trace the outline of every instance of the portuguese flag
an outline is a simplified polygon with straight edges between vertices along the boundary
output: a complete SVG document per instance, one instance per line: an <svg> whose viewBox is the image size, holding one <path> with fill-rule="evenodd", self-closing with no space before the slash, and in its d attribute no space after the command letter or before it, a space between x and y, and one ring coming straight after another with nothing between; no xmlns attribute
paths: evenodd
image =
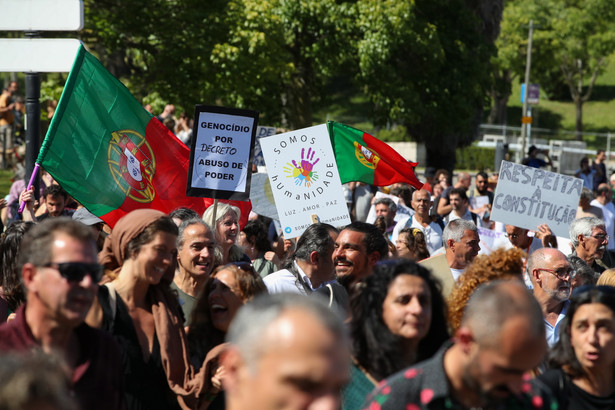
<svg viewBox="0 0 615 410"><path fill-rule="evenodd" d="M201 214L213 200L205 198L187 197L186 192L189 158L189 148L185 145L159 121L143 108L123 84L110 74L96 58L86 51L82 44L79 50L36 162L42 166L69 194L94 214L113 227L116 221L133 209L150 208L169 213L179 207L188 207ZM242 219L247 220L250 207L249 202L225 201L241 207Z"/></svg>
<svg viewBox="0 0 615 410"><path fill-rule="evenodd" d="M344 124L329 121L327 125L340 176L342 183L358 181L377 186L384 186L396 183L406 183L418 189L422 188L423 184L418 180L414 173L414 168L419 164L408 161L387 144L368 134Z"/></svg>

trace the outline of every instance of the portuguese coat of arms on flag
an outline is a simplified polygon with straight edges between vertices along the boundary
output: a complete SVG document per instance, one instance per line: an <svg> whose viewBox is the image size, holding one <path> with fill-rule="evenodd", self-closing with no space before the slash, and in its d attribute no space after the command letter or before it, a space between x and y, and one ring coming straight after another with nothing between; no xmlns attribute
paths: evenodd
<svg viewBox="0 0 615 410"><path fill-rule="evenodd" d="M36 162L52 175L65 190L91 212L102 219L111 226L126 213L138 208L152 208L168 213L179 207L188 207L201 214L213 200L207 198L189 197L185 195L189 162L189 148L176 138L165 126L142 107L125 86L108 72L99 61L81 46L78 53ZM248 217L250 202L237 201L224 201L240 207L243 219Z"/></svg>

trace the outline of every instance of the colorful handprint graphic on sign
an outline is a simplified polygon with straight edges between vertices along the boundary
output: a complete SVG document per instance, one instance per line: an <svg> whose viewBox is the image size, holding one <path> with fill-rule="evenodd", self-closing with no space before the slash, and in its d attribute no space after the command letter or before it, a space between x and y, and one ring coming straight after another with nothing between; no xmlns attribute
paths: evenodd
<svg viewBox="0 0 615 410"><path fill-rule="evenodd" d="M293 178L296 185L301 186L310 187L314 181L318 179L318 175L316 171L314 171L314 166L319 162L320 158L314 159L316 152L309 147L306 154L305 148L301 148L301 160L299 165L295 160L290 161L293 163L288 163L283 168L288 178Z"/></svg>

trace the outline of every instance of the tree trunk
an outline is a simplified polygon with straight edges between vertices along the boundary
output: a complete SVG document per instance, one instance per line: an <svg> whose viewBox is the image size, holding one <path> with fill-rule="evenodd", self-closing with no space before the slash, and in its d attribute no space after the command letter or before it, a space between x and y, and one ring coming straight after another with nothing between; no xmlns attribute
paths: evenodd
<svg viewBox="0 0 615 410"><path fill-rule="evenodd" d="M448 170L452 176L452 174L455 167L456 159L456 151L457 143L453 141L457 138L450 136L451 143L443 144L429 144L429 140L437 140L437 138L430 139L426 138L425 141L426 155L426 165L434 167L438 169L442 168Z"/></svg>
<svg viewBox="0 0 615 410"><path fill-rule="evenodd" d="M582 133L583 131L583 99L579 97L574 100L575 106L576 117L575 124L575 139L578 141L582 141L583 137Z"/></svg>

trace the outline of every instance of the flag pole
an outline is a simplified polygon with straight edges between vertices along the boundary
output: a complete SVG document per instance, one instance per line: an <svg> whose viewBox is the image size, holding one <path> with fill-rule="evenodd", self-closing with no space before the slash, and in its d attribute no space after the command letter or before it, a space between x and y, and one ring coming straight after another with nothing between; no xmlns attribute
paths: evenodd
<svg viewBox="0 0 615 410"><path fill-rule="evenodd" d="M26 188L26 190L28 190L32 187L37 176L38 172L40 168L40 164L39 163L35 163L35 165L31 175L30 179ZM18 213L22 213L25 207L26 202L22 202L19 208Z"/></svg>
<svg viewBox="0 0 615 410"><path fill-rule="evenodd" d="M217 213L218 199L214 199L214 201L212 205L214 207L213 210L213 214L212 219L214 226L209 228L215 230L213 231L217 230L216 215Z"/></svg>

